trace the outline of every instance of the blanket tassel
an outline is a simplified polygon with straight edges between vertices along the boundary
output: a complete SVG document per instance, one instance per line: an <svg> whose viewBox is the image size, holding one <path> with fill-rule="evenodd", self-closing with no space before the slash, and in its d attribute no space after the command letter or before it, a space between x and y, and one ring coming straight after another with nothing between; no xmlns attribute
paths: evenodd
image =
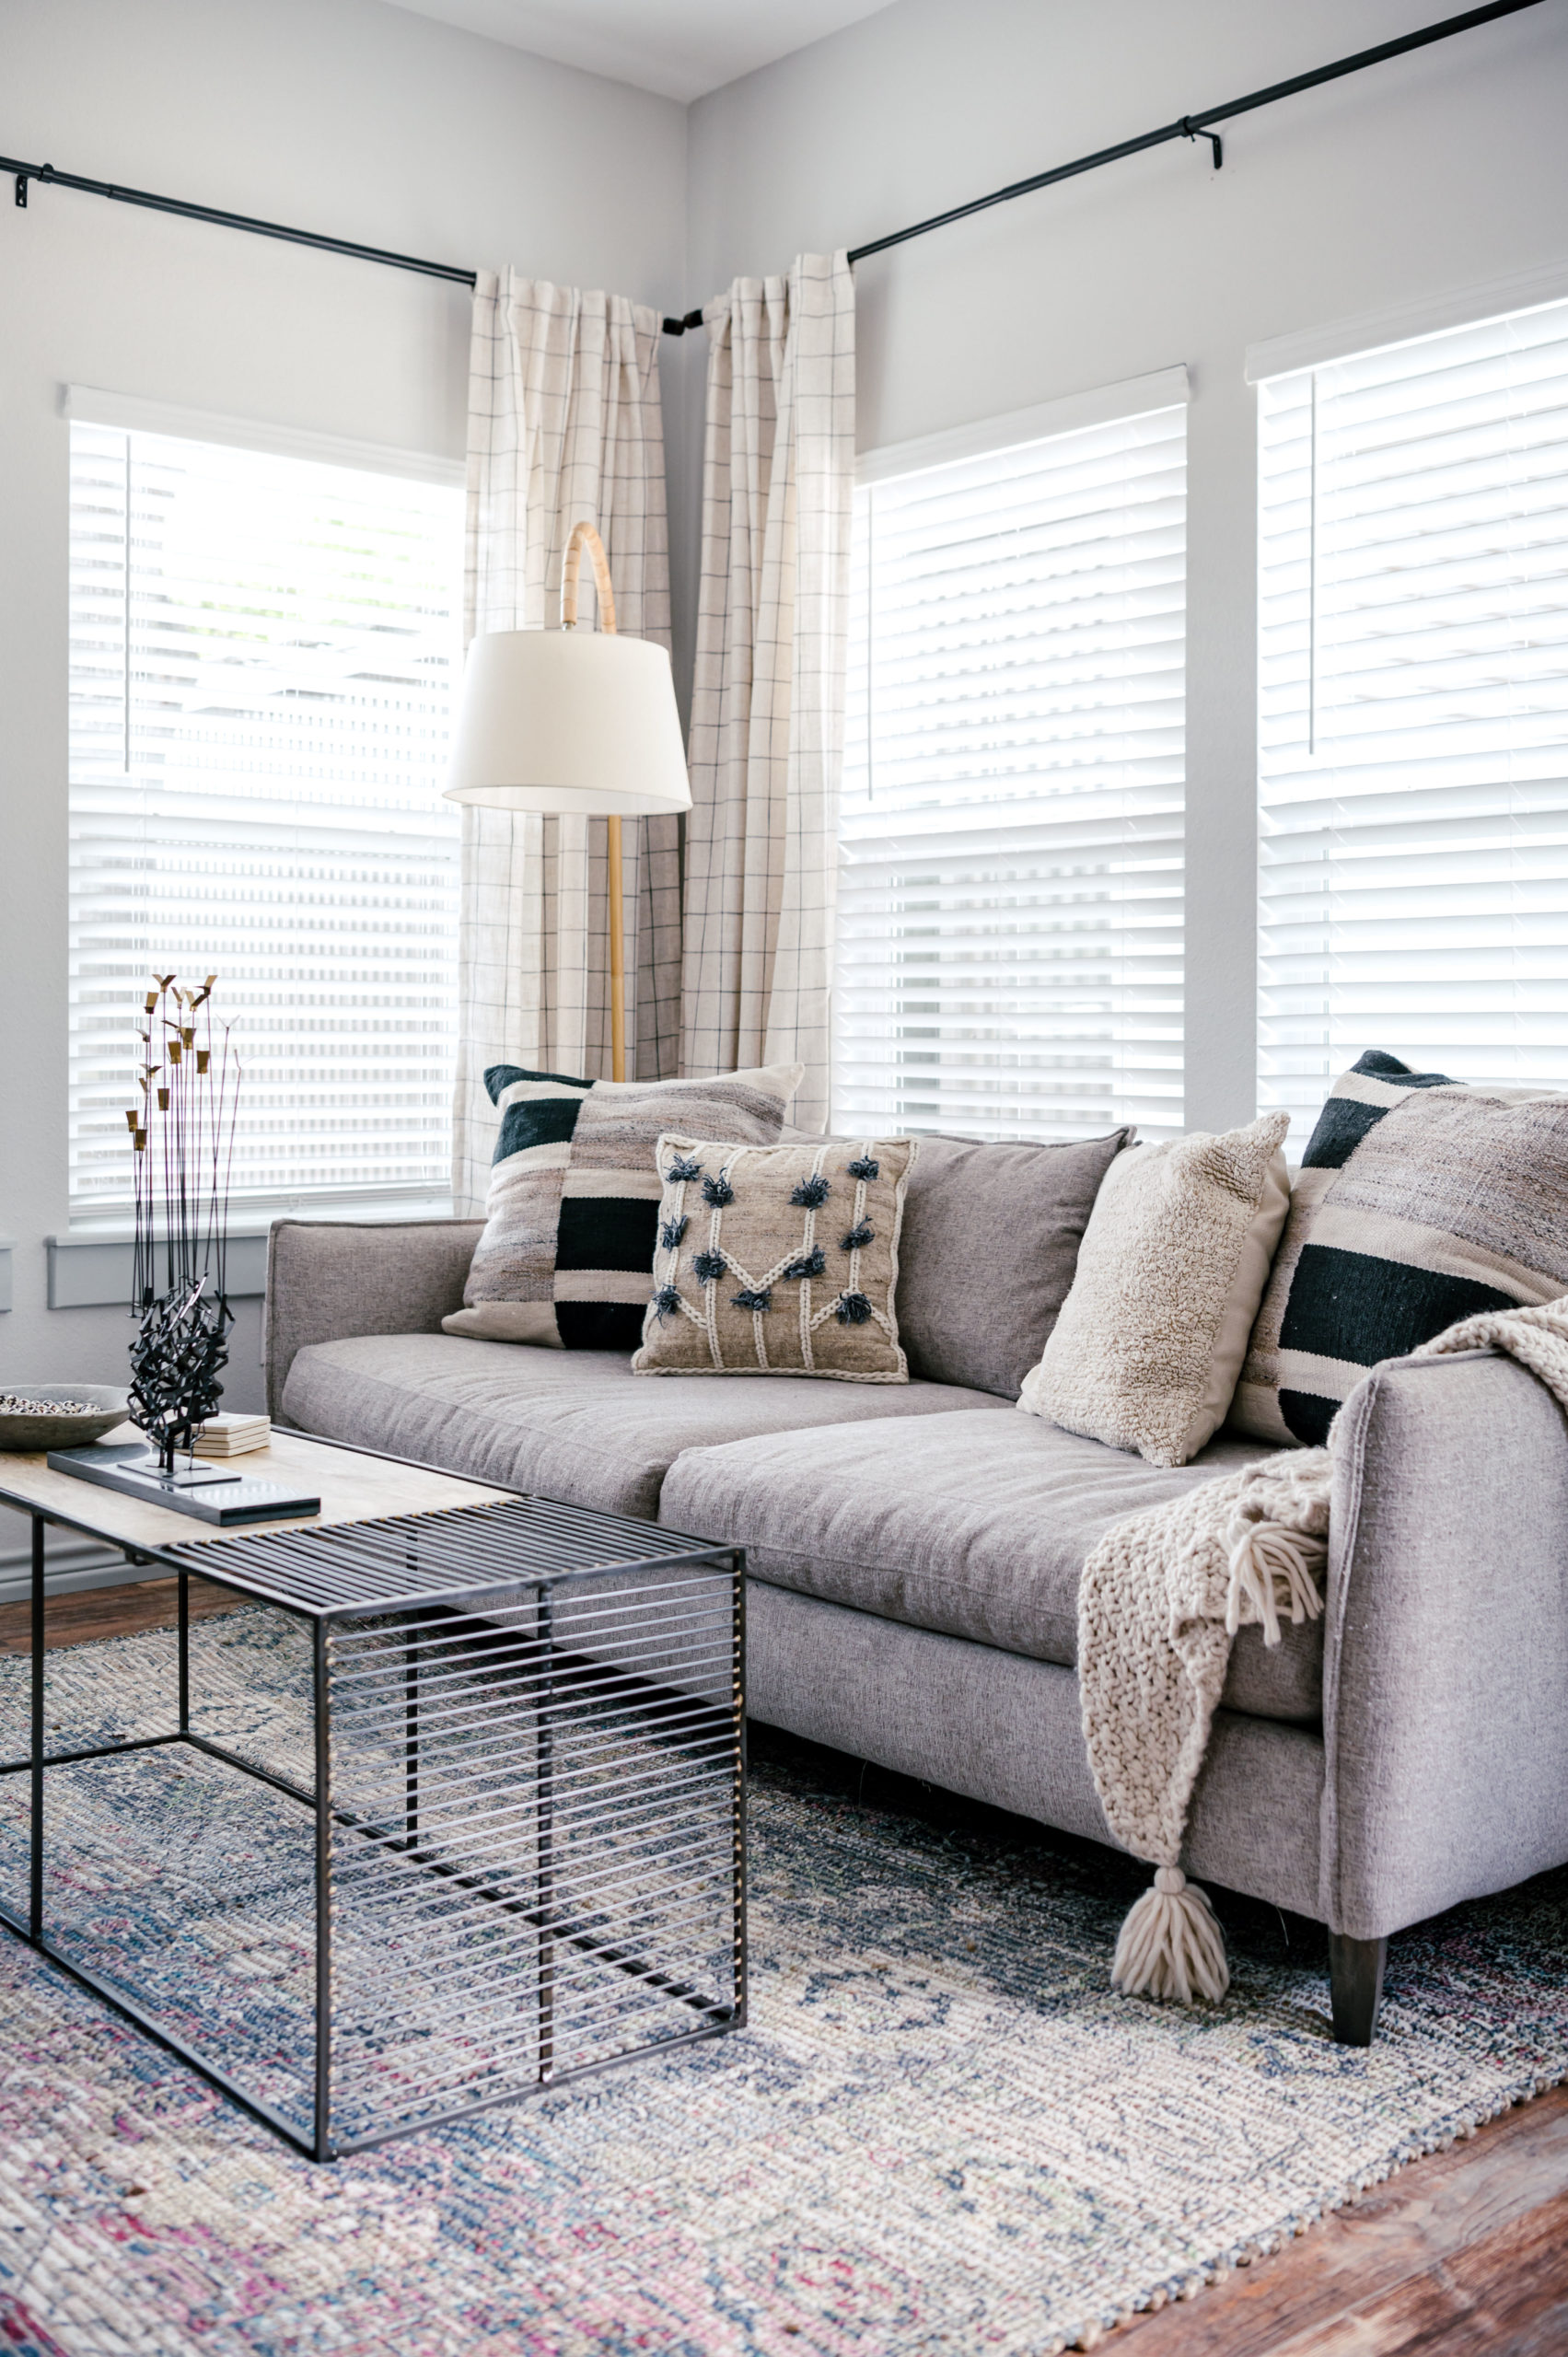
<svg viewBox="0 0 1568 2357"><path fill-rule="evenodd" d="M1199 2001L1217 2003L1225 1996L1230 1979L1223 1933L1205 1890L1190 1883L1179 1867L1160 1866L1152 1887L1135 1901L1121 1927L1112 1968L1112 1986L1127 1994L1143 1994L1189 2006Z"/></svg>
<svg viewBox="0 0 1568 2357"><path fill-rule="evenodd" d="M1277 1647L1283 1639L1279 1615L1283 1609L1295 1625L1319 1618L1324 1607L1315 1575L1326 1559L1324 1539L1266 1522L1250 1527L1231 1550L1225 1627L1232 1637L1245 1625L1261 1625L1265 1646Z"/></svg>

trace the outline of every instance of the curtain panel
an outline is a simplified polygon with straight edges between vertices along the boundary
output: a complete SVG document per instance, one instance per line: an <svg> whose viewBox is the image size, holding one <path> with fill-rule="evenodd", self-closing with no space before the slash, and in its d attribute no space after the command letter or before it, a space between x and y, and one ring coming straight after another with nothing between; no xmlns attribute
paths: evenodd
<svg viewBox="0 0 1568 2357"><path fill-rule="evenodd" d="M791 1117L806 1128L821 1127L829 1112L831 982L854 440L854 314L853 279L843 252L798 258L786 278L740 279L703 311L709 338L700 600L690 742L692 807L687 821L682 1072L694 1076L800 1060L807 1069Z"/></svg>
<svg viewBox="0 0 1568 2357"><path fill-rule="evenodd" d="M470 375L465 633L556 625L563 548L579 519L594 523L607 548L621 631L670 644L664 447L658 369L659 315L623 297L554 286L508 273L480 273L474 302ZM594 1079L610 1074L606 831L603 821L464 807L459 944L459 1028L454 1127L453 1192L459 1212L482 1208L498 1121L482 1083L485 1067L500 1061ZM622 822L629 1070L640 1080L674 1074L679 1050L680 935L679 819L665 816ZM595 626L591 576L585 568L580 628Z"/></svg>

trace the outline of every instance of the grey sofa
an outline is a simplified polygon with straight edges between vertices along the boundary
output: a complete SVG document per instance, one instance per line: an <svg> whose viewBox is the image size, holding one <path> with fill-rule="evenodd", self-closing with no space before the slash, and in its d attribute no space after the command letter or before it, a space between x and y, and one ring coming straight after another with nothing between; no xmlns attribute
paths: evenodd
<svg viewBox="0 0 1568 2357"><path fill-rule="evenodd" d="M540 1350L444 1335L439 1319L457 1306L480 1223L345 1224L283 1221L272 1232L266 1344L269 1406L279 1423L744 1546L749 1561L749 1710L757 1719L1080 1835L1110 1843L1081 1740L1074 1661L1076 1583L1086 1553L1109 1523L1260 1454L1260 1445L1222 1434L1191 1467L1168 1472L1016 1412L1007 1398L932 1382L867 1387L787 1377L634 1377L620 1355ZM1200 1878L1317 1919L1329 1928L1335 2037L1365 2045L1375 2029L1387 1938L1408 1924L1568 1860L1568 1455L1562 1411L1513 1361L1475 1354L1386 1363L1353 1395L1337 1462L1326 1618L1268 1652L1257 1629L1241 1633L1191 1816L1185 1864Z"/></svg>

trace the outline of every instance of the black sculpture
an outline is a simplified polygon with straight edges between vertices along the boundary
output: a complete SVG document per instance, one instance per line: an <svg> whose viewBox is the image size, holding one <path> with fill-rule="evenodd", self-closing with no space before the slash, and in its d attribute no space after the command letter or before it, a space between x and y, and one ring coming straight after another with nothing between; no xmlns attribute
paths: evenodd
<svg viewBox="0 0 1568 2357"><path fill-rule="evenodd" d="M163 1471L173 1474L177 1452L191 1447L195 1432L216 1410L234 1315L226 1295L227 1213L239 1071L225 1026L220 1049L214 1050L211 975L197 991L180 991L173 975L157 978L145 999L141 1105L126 1113L133 1142L135 1209L133 1313L140 1322L131 1351L130 1417L157 1450Z"/></svg>

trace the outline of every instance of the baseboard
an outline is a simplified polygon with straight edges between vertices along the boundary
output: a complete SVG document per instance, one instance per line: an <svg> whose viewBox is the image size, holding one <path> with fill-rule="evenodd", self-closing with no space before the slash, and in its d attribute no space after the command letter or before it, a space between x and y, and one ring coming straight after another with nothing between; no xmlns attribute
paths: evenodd
<svg viewBox="0 0 1568 2357"><path fill-rule="evenodd" d="M134 1574L118 1551L84 1540L58 1543L47 1548L45 1581L46 1594L52 1596L123 1585ZM0 1607L29 1601L31 1589L30 1550L27 1547L0 1549Z"/></svg>

